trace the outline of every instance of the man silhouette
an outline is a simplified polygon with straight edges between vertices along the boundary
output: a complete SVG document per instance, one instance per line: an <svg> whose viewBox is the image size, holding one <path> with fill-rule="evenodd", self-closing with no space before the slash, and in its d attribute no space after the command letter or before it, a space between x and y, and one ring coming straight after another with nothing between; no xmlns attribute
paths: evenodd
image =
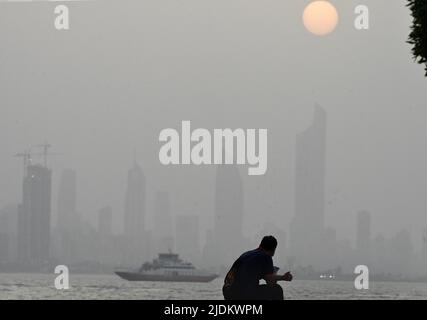
<svg viewBox="0 0 427 320"><path fill-rule="evenodd" d="M234 262L230 270L227 274L224 281L223 292L225 300L283 300L283 289L276 281L292 281L293 277L289 271L283 275L276 274L277 268L274 267L272 258L277 247L277 240L272 236L265 236L262 240L258 248L244 253ZM260 285L258 281L262 279L266 280L266 284Z"/></svg>

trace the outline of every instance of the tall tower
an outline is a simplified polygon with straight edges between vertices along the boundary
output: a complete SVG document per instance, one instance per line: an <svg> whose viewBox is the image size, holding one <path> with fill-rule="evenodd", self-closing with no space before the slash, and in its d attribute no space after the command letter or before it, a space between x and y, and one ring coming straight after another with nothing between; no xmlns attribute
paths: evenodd
<svg viewBox="0 0 427 320"><path fill-rule="evenodd" d="M170 200L168 192L160 191L156 193L155 204L155 231L156 243L157 251L166 252L170 251L174 251L174 238L173 233L171 209Z"/></svg>
<svg viewBox="0 0 427 320"><path fill-rule="evenodd" d="M124 215L124 219L123 228L125 240L125 247L123 253L123 263L129 266L134 266L142 263L149 253L150 249L150 244L145 231L146 198L146 180L142 170L135 160L132 168L128 170L126 193L125 192Z"/></svg>
<svg viewBox="0 0 427 320"><path fill-rule="evenodd" d="M196 263L200 257L199 225L199 217L196 215L181 215L176 217L175 229L176 239L176 249L179 254L186 259L188 259L193 262Z"/></svg>
<svg viewBox="0 0 427 320"><path fill-rule="evenodd" d="M58 213L58 226L61 231L65 230L69 230L73 228L75 223L76 207L76 175L75 171L70 169L65 169L62 173L59 186L58 195L57 205Z"/></svg>
<svg viewBox="0 0 427 320"><path fill-rule="evenodd" d="M358 253L359 259L364 260L357 263L361 264L368 264L369 260L370 251L371 243L371 214L366 211L360 211L357 215L357 225L356 244L356 248Z"/></svg>
<svg viewBox="0 0 427 320"><path fill-rule="evenodd" d="M18 258L21 263L36 265L40 265L49 262L50 238L51 199L51 170L41 165L29 165L26 169L26 174L23 181L23 195L22 204L20 205L18 221Z"/></svg>
<svg viewBox="0 0 427 320"><path fill-rule="evenodd" d="M427 228L424 228L422 231L422 239L421 237L422 243L422 248L421 246L422 254L422 265L424 270L427 270Z"/></svg>
<svg viewBox="0 0 427 320"><path fill-rule="evenodd" d="M228 263L237 257L244 246L242 228L243 224L244 204L243 188L240 174L237 167L233 165L223 165L217 167L215 195L215 209L214 232L215 246L218 252L218 262L223 263Z"/></svg>
<svg viewBox="0 0 427 320"><path fill-rule="evenodd" d="M65 263L72 263L77 258L78 248L79 248L78 241L79 236L77 235L78 225L80 221L76 207L77 199L76 195L77 191L76 178L76 172L71 169L64 169L60 179L57 200L58 223L57 223L59 246L60 250L55 254Z"/></svg>
<svg viewBox="0 0 427 320"><path fill-rule="evenodd" d="M0 244L0 247L2 247L6 256L3 256L3 260L7 260L15 263L17 256L17 231L18 209L18 205L10 204L0 209L0 236L4 239L9 243L4 243Z"/></svg>
<svg viewBox="0 0 427 320"><path fill-rule="evenodd" d="M112 236L112 218L113 220L112 208L109 206L108 206L101 208L98 212L98 232L101 238L106 238Z"/></svg>
<svg viewBox="0 0 427 320"><path fill-rule="evenodd" d="M296 138L295 186L295 215L291 223L290 238L291 251L296 263L306 265L313 265L322 260L322 250L321 246L324 230L324 200L325 166L326 130L326 125L327 119L325 110L316 104L312 124L304 131L298 134Z"/></svg>
<svg viewBox="0 0 427 320"><path fill-rule="evenodd" d="M141 239L144 233L145 225L144 224L146 209L146 182L144 174L140 166L135 162L133 167L128 171L127 186L125 198L124 223L124 232L125 236L134 239Z"/></svg>

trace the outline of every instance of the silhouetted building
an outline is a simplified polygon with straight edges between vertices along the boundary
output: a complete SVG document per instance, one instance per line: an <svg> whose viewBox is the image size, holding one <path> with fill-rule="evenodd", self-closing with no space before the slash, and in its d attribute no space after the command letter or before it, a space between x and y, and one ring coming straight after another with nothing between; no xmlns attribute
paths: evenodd
<svg viewBox="0 0 427 320"><path fill-rule="evenodd" d="M208 229L206 232L205 244L203 248L203 252L202 257L203 257L201 265L202 266L206 268L207 267L219 266L219 264L217 260L216 261L217 256L216 255L217 247L215 243L215 240L212 229Z"/></svg>
<svg viewBox="0 0 427 320"><path fill-rule="evenodd" d="M2 254L0 254L0 260L10 262L16 261L17 255L17 231L18 209L18 205L11 204L4 207L0 209L0 234L5 241L1 244L2 248Z"/></svg>
<svg viewBox="0 0 427 320"><path fill-rule="evenodd" d="M421 241L422 239L422 245L421 249L422 255L422 267L424 268L424 272L423 275L427 275L427 228L425 229L423 229L422 234Z"/></svg>
<svg viewBox="0 0 427 320"><path fill-rule="evenodd" d="M321 266L324 270L330 270L336 268L340 263L338 254L338 250L337 233L335 228L329 226L325 227L322 239L322 246L323 250L322 251L323 255L320 260Z"/></svg>
<svg viewBox="0 0 427 320"><path fill-rule="evenodd" d="M139 265L143 259L147 259L150 253L150 241L148 233L145 229L146 203L146 179L141 167L134 161L133 167L128 170L124 207L124 218L123 229L124 237L123 241L125 248L122 257L123 263L126 265L131 266Z"/></svg>
<svg viewBox="0 0 427 320"><path fill-rule="evenodd" d="M120 260L119 251L116 250L114 245L116 241L114 241L112 226L113 222L113 212L111 206L107 206L102 208L98 211L98 225L97 229L98 233L98 249L97 256L99 260L98 261L103 264L110 264L114 262ZM127 251L130 248L126 248Z"/></svg>
<svg viewBox="0 0 427 320"><path fill-rule="evenodd" d="M155 242L157 251L162 252L174 251L175 248L174 243L173 229L172 225L173 225L172 219L171 210L170 200L168 192L160 191L156 193L155 202Z"/></svg>
<svg viewBox="0 0 427 320"><path fill-rule="evenodd" d="M58 219L58 228L61 230L72 230L75 225L76 221L76 188L76 175L75 171L70 169L65 169L62 173L59 185L57 201Z"/></svg>
<svg viewBox="0 0 427 320"><path fill-rule="evenodd" d="M383 273L387 270L389 254L389 249L387 241L384 236L380 234L380 235L375 236L372 242L372 250L373 264L374 268L373 269L373 273Z"/></svg>
<svg viewBox="0 0 427 320"><path fill-rule="evenodd" d="M176 252L180 254L183 258L191 260L192 263L197 263L200 255L199 240L199 220L198 216L194 215L182 215L176 217Z"/></svg>
<svg viewBox="0 0 427 320"><path fill-rule="evenodd" d="M112 207L111 209L110 205L99 210L98 215L98 232L101 237L108 237L112 235L112 217L113 219L112 211Z"/></svg>
<svg viewBox="0 0 427 320"><path fill-rule="evenodd" d="M2 263L8 262L10 261L9 250L10 242L9 235L4 233L0 233L0 267Z"/></svg>
<svg viewBox="0 0 427 320"><path fill-rule="evenodd" d="M18 258L21 263L35 265L37 266L48 262L50 257L49 255L50 245L50 229L51 207L51 170L41 165L28 165L23 183L23 196L22 203L19 208L18 227Z"/></svg>
<svg viewBox="0 0 427 320"><path fill-rule="evenodd" d="M357 214L357 225L356 244L356 248L358 256L357 258L360 259L359 264L369 265L370 259L371 237L371 214L366 211L362 211Z"/></svg>
<svg viewBox="0 0 427 320"><path fill-rule="evenodd" d="M403 229L391 238L390 243L390 258L388 262L388 272L397 275L401 275L410 274L413 272L414 254L414 250L411 239L411 236L408 230Z"/></svg>
<svg viewBox="0 0 427 320"><path fill-rule="evenodd" d="M138 239L138 242L143 237L145 226L146 202L146 183L144 174L140 166L135 162L133 167L128 171L127 186L125 200L124 225L124 235L133 239Z"/></svg>
<svg viewBox="0 0 427 320"><path fill-rule="evenodd" d="M53 235L57 240L56 256L64 263L68 264L78 259L77 252L80 250L77 248L79 239L78 238L80 218L77 212L77 183L76 172L71 169L66 169L62 172L59 184L57 200L57 211L58 217L57 228L54 232Z"/></svg>
<svg viewBox="0 0 427 320"><path fill-rule="evenodd" d="M321 261L324 255L322 244L324 229L324 201L325 167L326 127L326 111L316 104L314 114L313 121L310 127L303 132L298 134L296 139L295 184L295 215L291 223L290 234L290 238L291 254L297 264L315 266L317 262Z"/></svg>
<svg viewBox="0 0 427 320"><path fill-rule="evenodd" d="M217 166L215 192L215 206L214 229L214 235L215 247L217 251L215 255L218 265L221 263L228 264L234 260L240 254L242 250L247 249L247 244L244 244L242 229L243 224L244 206L244 199L242 181L237 166L233 165L223 165ZM225 152L223 150L223 157Z"/></svg>

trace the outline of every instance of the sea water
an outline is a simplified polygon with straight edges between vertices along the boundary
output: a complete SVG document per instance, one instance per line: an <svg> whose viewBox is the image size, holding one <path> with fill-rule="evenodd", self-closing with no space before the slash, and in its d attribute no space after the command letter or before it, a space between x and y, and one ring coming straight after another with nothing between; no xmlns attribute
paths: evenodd
<svg viewBox="0 0 427 320"><path fill-rule="evenodd" d="M105 299L132 299L147 300L168 299L173 300L177 299L222 300L222 277L208 283L184 283L162 282L130 282L122 279L115 275L70 275L70 288L66 290L59 290L55 288L54 283L55 275L39 274L0 274L0 299ZM289 283L281 283L284 288L285 298L290 300L295 299L423 299L427 300L427 283L385 282L371 282L369 290L356 290L352 281L317 280L296 280Z"/></svg>

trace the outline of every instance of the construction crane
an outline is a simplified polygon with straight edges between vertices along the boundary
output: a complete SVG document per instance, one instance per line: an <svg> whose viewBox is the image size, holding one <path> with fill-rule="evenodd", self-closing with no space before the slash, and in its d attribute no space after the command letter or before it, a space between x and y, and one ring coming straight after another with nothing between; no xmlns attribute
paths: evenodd
<svg viewBox="0 0 427 320"><path fill-rule="evenodd" d="M43 156L43 158L44 166L47 167L47 157L50 156L54 156L63 155L60 153L49 153L48 151L51 146L50 144L46 143L38 145L32 146L42 148L42 152L40 153L35 153L31 152L31 149L28 149L22 152L16 153L13 157L18 157L23 159L23 171L25 177L27 171L27 167L32 164L32 156Z"/></svg>
<svg viewBox="0 0 427 320"><path fill-rule="evenodd" d="M32 161L31 156L32 155L30 150L26 150L23 152L17 153L13 156L23 158L23 167L24 177L26 173L26 169L28 165Z"/></svg>
<svg viewBox="0 0 427 320"><path fill-rule="evenodd" d="M35 145L34 147L42 148L42 153L36 153L32 155L38 155L43 156L43 162L45 167L47 167L47 157L49 156L53 156L64 155L60 153L50 153L48 152L52 145L46 142L43 144Z"/></svg>

